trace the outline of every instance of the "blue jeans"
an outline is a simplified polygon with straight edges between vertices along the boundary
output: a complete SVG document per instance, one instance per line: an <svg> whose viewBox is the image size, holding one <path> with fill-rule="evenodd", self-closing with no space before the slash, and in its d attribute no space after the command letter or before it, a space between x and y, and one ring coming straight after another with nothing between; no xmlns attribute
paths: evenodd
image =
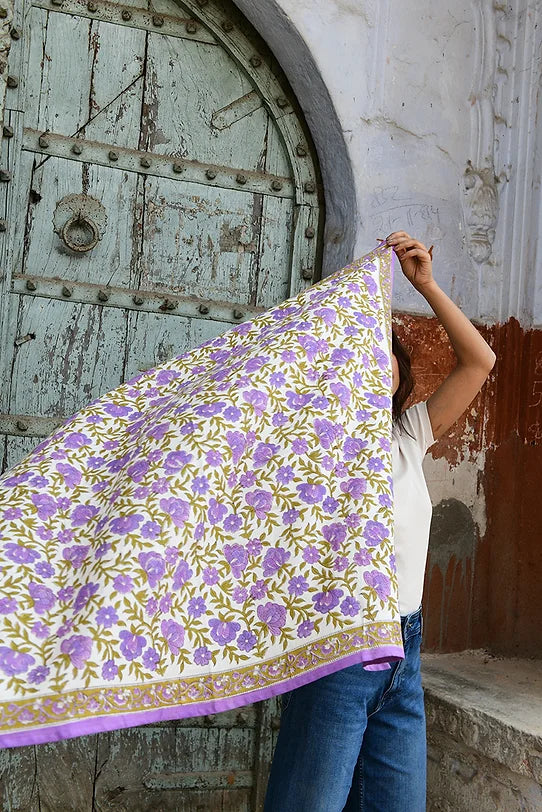
<svg viewBox="0 0 542 812"><path fill-rule="evenodd" d="M424 812L426 796L426 734L424 704L420 670L420 653L422 619L421 608L401 619L405 658L383 671L366 671L361 664L348 667L284 694L281 725L267 789L264 812Z"/></svg>

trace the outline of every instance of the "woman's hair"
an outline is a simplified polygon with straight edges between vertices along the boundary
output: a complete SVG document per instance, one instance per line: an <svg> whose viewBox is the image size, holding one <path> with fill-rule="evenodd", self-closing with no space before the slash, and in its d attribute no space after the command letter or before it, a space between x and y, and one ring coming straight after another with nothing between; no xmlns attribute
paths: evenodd
<svg viewBox="0 0 542 812"><path fill-rule="evenodd" d="M393 396L392 407L392 413L393 421L401 425L401 417L404 405L413 390L414 384L414 380L411 369L411 361L409 353L401 342L394 330L392 330L392 351L397 360L399 375L399 385L397 390Z"/></svg>

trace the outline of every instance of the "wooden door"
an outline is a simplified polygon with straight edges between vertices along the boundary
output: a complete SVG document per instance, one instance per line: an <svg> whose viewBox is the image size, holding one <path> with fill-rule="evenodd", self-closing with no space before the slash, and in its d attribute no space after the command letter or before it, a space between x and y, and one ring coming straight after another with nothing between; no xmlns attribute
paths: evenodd
<svg viewBox="0 0 542 812"><path fill-rule="evenodd" d="M267 49L229 2L155 0L149 8L137 0L120 4L102 0L29 0L17 8L14 24L20 35L13 40L9 61L10 85L7 98L0 176L0 248L2 255L0 433L4 466L11 466L71 413L124 380L230 328L308 285L316 275L322 215L317 169L297 104ZM2 809L256 810L261 805L276 723L276 702L272 701L218 716L95 735L55 744L0 753Z"/></svg>

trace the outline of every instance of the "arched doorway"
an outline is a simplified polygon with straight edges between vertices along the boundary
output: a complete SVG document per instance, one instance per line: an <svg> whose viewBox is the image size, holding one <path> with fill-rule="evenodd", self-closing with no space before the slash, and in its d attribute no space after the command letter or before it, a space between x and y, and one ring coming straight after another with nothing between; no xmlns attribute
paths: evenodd
<svg viewBox="0 0 542 812"><path fill-rule="evenodd" d="M21 36L12 43L9 74L19 78L8 91L4 128L1 194L6 229L2 234L2 267L6 270L1 307L2 375L0 430L4 464L10 466L70 413L127 378L221 332L310 284L319 273L319 237L322 227L322 197L313 147L295 98L268 49L230 2L156 0L151 8L99 0L30 0L16 9ZM276 705L273 700L219 716L136 728L3 753L5 807L89 809L257 810L261 804L271 752Z"/></svg>

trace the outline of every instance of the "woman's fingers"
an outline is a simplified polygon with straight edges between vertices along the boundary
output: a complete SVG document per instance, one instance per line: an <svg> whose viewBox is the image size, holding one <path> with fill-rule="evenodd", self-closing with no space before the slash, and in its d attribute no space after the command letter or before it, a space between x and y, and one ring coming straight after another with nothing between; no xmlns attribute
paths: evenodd
<svg viewBox="0 0 542 812"><path fill-rule="evenodd" d="M420 248L416 247L405 251L402 255L402 260L406 257L416 256L421 257L431 256L430 252L424 247Z"/></svg>
<svg viewBox="0 0 542 812"><path fill-rule="evenodd" d="M406 238L398 240L392 244L395 249L400 249L402 250L411 248L416 247L421 249L427 251L427 249L425 245L419 241L411 238L407 239Z"/></svg>

